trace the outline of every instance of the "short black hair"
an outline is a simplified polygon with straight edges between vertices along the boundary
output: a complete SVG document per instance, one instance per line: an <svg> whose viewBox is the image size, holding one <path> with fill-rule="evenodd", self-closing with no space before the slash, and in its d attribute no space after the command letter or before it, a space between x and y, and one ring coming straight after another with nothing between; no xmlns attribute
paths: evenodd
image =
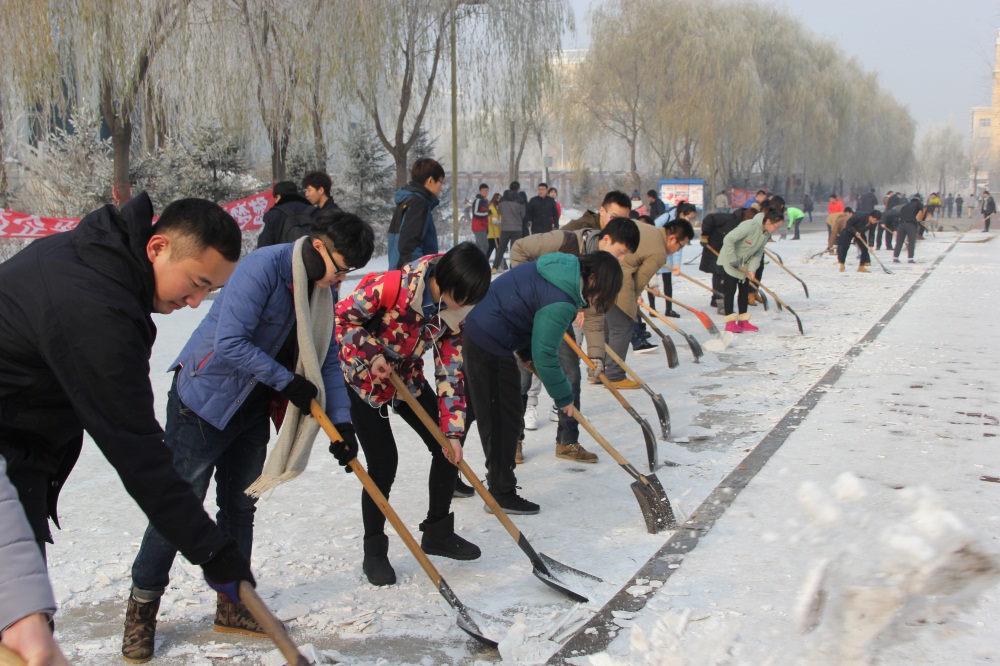
<svg viewBox="0 0 1000 666"><path fill-rule="evenodd" d="M491 267L489 261L476 244L469 242L463 242L450 249L435 265L434 276L441 293L450 292L452 297L461 305L474 305L483 300L488 292L491 282Z"/></svg>
<svg viewBox="0 0 1000 666"><path fill-rule="evenodd" d="M869 217L873 218L877 221L881 220L882 216L881 212L877 210L874 210L869 212Z"/></svg>
<svg viewBox="0 0 1000 666"><path fill-rule="evenodd" d="M610 204L615 204L626 209L631 209L631 198L623 192L618 190L608 191L603 200L601 206L605 208Z"/></svg>
<svg viewBox="0 0 1000 666"><path fill-rule="evenodd" d="M853 213L854 211L852 207L845 207L844 211L842 212L849 213Z"/></svg>
<svg viewBox="0 0 1000 666"><path fill-rule="evenodd" d="M444 180L445 174L443 167L435 160L431 158L420 158L413 163L410 170L410 176L412 181L420 185L425 184L429 177L439 182Z"/></svg>
<svg viewBox="0 0 1000 666"><path fill-rule="evenodd" d="M579 257L583 297L600 313L607 313L615 303L623 283L623 274L621 264L610 253L603 251L583 255Z"/></svg>
<svg viewBox="0 0 1000 666"><path fill-rule="evenodd" d="M769 210L776 210L783 213L786 207L786 203L783 197L776 195L772 195L764 205L763 208Z"/></svg>
<svg viewBox="0 0 1000 666"><path fill-rule="evenodd" d="M613 243L620 243L625 245L630 253L636 253L640 239L640 233L637 225L635 221L629 218L620 217L616 217L611 219L602 231L598 234L598 238L609 237Z"/></svg>
<svg viewBox="0 0 1000 666"><path fill-rule="evenodd" d="M689 221L679 218L669 222L664 228L668 235L673 234L678 240L683 239L689 241L694 238L694 232L693 227Z"/></svg>
<svg viewBox="0 0 1000 666"><path fill-rule="evenodd" d="M687 202L683 202L677 205L676 216L679 219L682 215L686 215L697 212L697 209L695 205Z"/></svg>
<svg viewBox="0 0 1000 666"><path fill-rule="evenodd" d="M323 190L326 196L330 196L332 185L332 180L329 175L321 171L312 171L307 173L303 176L302 183L303 189L310 186Z"/></svg>
<svg viewBox="0 0 1000 666"><path fill-rule="evenodd" d="M647 191L647 196L657 198L659 198L658 192L655 189L651 189Z"/></svg>
<svg viewBox="0 0 1000 666"><path fill-rule="evenodd" d="M480 190L485 189L483 188L489 189L489 185L486 183L481 183L478 188Z"/></svg>
<svg viewBox="0 0 1000 666"><path fill-rule="evenodd" d="M777 209L770 209L764 213L763 222L769 222L767 221L778 222L783 222L784 218L784 213Z"/></svg>
<svg viewBox="0 0 1000 666"><path fill-rule="evenodd" d="M352 268L359 268L368 263L374 250L374 232L370 224L353 214L340 210L321 210L316 213L310 231L310 239L328 239Z"/></svg>
<svg viewBox="0 0 1000 666"><path fill-rule="evenodd" d="M520 189L520 183L517 181L512 181L510 184L509 189L513 191L519 191Z"/></svg>
<svg viewBox="0 0 1000 666"><path fill-rule="evenodd" d="M545 187L547 190L548 186L547 183L543 182L541 182L535 187Z"/></svg>
<svg viewBox="0 0 1000 666"><path fill-rule="evenodd" d="M152 234L166 235L170 231L175 237L176 250L171 256L175 259L200 254L209 248L215 249L229 262L238 262L241 252L241 230L232 216L214 202L198 198L187 198L174 201L168 205L152 228Z"/></svg>
<svg viewBox="0 0 1000 666"><path fill-rule="evenodd" d="M558 194L558 191L556 187L549 187L548 192L550 193L554 192Z"/></svg>

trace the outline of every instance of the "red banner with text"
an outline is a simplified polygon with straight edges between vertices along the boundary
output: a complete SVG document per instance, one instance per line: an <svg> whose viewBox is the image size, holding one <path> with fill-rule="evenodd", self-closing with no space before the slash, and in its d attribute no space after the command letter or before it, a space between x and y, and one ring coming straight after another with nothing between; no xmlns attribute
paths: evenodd
<svg viewBox="0 0 1000 666"><path fill-rule="evenodd" d="M40 238L73 229L82 218L59 218L45 217L3 209L0 209L0 238ZM263 224L262 220L264 213L275 203L271 190L267 190L248 197L222 205L223 209L233 216L242 231L258 230Z"/></svg>

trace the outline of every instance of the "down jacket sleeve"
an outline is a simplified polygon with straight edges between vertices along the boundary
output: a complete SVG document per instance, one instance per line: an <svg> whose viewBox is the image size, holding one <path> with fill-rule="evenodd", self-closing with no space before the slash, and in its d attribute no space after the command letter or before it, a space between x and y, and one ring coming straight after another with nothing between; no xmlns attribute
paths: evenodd
<svg viewBox="0 0 1000 666"><path fill-rule="evenodd" d="M23 511L15 490L6 476L6 461L0 455L0 560L3 564L0 568L0 633L21 618L40 612L55 614L56 606L46 570L46 566Z"/></svg>

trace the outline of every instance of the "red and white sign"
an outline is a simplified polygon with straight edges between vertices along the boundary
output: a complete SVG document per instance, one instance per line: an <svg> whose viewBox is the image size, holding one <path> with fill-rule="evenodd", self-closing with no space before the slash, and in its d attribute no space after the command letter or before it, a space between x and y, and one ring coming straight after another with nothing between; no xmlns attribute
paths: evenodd
<svg viewBox="0 0 1000 666"><path fill-rule="evenodd" d="M51 235L73 229L82 218L53 218L0 209L0 238L37 238ZM263 225L262 216L275 203L271 190L267 190L248 197L222 205L222 208L232 215L243 232L259 229Z"/></svg>

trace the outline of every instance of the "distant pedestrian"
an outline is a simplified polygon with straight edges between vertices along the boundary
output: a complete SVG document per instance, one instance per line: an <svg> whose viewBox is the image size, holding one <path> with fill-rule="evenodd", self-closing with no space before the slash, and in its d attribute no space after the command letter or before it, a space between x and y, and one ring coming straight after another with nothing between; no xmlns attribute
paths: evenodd
<svg viewBox="0 0 1000 666"><path fill-rule="evenodd" d="M953 208L955 201L954 196L950 193L948 193L944 200L945 215L949 218L953 217L952 216Z"/></svg>
<svg viewBox="0 0 1000 666"><path fill-rule="evenodd" d="M654 188L647 191L648 204L647 207L647 215L653 220L657 219L661 215L666 212L666 207L664 203L660 198L659 193Z"/></svg>
<svg viewBox="0 0 1000 666"><path fill-rule="evenodd" d="M956 218L963 218L963 207L964 201L960 193L955 199L955 206Z"/></svg>
<svg viewBox="0 0 1000 666"><path fill-rule="evenodd" d="M390 269L400 269L405 265L426 255L438 253L438 238L432 211L439 205L439 198L445 177L444 169L437 161L429 158L422 158L415 161L410 170L410 182L395 192L394 199L396 207L388 229L388 265Z"/></svg>
<svg viewBox="0 0 1000 666"><path fill-rule="evenodd" d="M915 263L914 257L918 227L925 216L925 210L920 193L913 195L912 199L900 209L899 224L896 231L895 245L893 263L899 263L899 258L905 238L907 245L908 263Z"/></svg>
<svg viewBox="0 0 1000 666"><path fill-rule="evenodd" d="M793 229L793 236L792 240L800 240L800 235L799 226L805 214L803 210L795 207L788 207L786 210L786 214L788 218L788 228ZM785 238L785 233L783 233L781 238Z"/></svg>
<svg viewBox="0 0 1000 666"><path fill-rule="evenodd" d="M802 211L809 216L809 222L812 223L813 221L814 202L812 198L809 194L805 194L803 201L803 206Z"/></svg>
<svg viewBox="0 0 1000 666"><path fill-rule="evenodd" d="M313 212L318 210L298 190L293 181L280 181L273 186L272 194L276 203L263 215L263 228L257 239L257 249L279 243L292 242L301 236L308 234L312 223Z"/></svg>
<svg viewBox="0 0 1000 666"><path fill-rule="evenodd" d="M548 196L554 200L556 208L556 223L554 228L558 229L561 220L562 212L562 208L560 203L558 200L558 192L557 188L553 187L549 187L548 192Z"/></svg>
<svg viewBox="0 0 1000 666"><path fill-rule="evenodd" d="M314 211L314 215L318 214L320 210L324 210L328 212L335 212L341 210L332 198L331 190L332 186L332 180L329 175L324 172L318 171L312 171L304 175L302 182L302 186L307 200L318 209Z"/></svg>
<svg viewBox="0 0 1000 666"><path fill-rule="evenodd" d="M488 240L489 226L489 187L485 182L479 186L479 190L472 204L471 221L471 227L475 240L476 244L484 254L488 256L489 248Z"/></svg>
<svg viewBox="0 0 1000 666"><path fill-rule="evenodd" d="M996 205L994 199L988 191L984 191L983 200L980 213L981 212L983 216L984 226L983 232L988 232L990 228L991 218L996 212Z"/></svg>
<svg viewBox="0 0 1000 666"><path fill-rule="evenodd" d="M531 234L547 233L555 229L558 225L558 215L555 200L548 195L548 185L544 182L537 185L537 195L528 202L525 213Z"/></svg>
<svg viewBox="0 0 1000 666"><path fill-rule="evenodd" d="M500 192L495 192L490 200L489 209L490 215L487 235L488 241L488 250L486 254L488 261L492 253L497 252L500 238L501 226L501 220L498 206L500 199Z"/></svg>
<svg viewBox="0 0 1000 666"><path fill-rule="evenodd" d="M845 204L838 197L835 193L829 196L828 210L828 214L841 213L845 211Z"/></svg>
<svg viewBox="0 0 1000 666"><path fill-rule="evenodd" d="M730 198L727 190L723 189L718 192L714 200L714 207L716 212L723 213L729 213L732 209L730 205Z"/></svg>
<svg viewBox="0 0 1000 666"><path fill-rule="evenodd" d="M522 237L523 221L525 217L525 206L520 199L520 182L512 181L508 190L504 192L498 204L498 209L501 220L501 228L496 257L493 264L493 269L499 269L505 253L509 245Z"/></svg>

